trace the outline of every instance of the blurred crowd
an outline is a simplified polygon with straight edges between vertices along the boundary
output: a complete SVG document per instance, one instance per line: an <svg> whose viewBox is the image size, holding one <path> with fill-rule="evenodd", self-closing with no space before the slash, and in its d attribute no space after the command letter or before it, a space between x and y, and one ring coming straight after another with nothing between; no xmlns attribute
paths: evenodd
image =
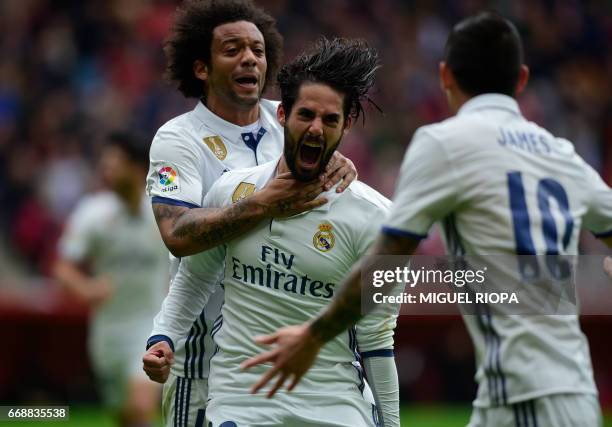
<svg viewBox="0 0 612 427"><path fill-rule="evenodd" d="M162 47L178 2L167 0L3 0L0 4L0 159L4 172L0 193L0 280L12 275L46 275L62 225L80 196L99 187L96 177L96 156L107 132L119 128L136 129L151 138L158 127L170 118L192 108L196 100L186 100L162 78L165 63ZM607 0L495 0L376 0L258 0L259 4L276 17L285 41L285 57L293 57L321 34L365 38L380 51L382 64L376 88L371 97L384 113L366 107L365 126L356 125L340 150L356 163L361 179L391 197L402 155L416 127L448 117L449 113L436 76L448 31L460 18L485 8L494 9L515 21L526 44L526 61L533 73L528 89L519 99L525 116L575 143L577 151L610 182L612 177L612 3ZM273 87L266 96L277 97Z"/></svg>

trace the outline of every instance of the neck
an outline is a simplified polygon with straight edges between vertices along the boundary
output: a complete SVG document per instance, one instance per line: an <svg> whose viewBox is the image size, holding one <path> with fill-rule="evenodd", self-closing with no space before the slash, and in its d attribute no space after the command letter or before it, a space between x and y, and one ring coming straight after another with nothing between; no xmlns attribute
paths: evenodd
<svg viewBox="0 0 612 427"><path fill-rule="evenodd" d="M449 106L455 115L461 107L468 101L473 97L467 95L463 92L459 90L455 90L450 92L449 97Z"/></svg>
<svg viewBox="0 0 612 427"><path fill-rule="evenodd" d="M230 105L227 103L216 97L209 97L205 104L209 110L219 117L238 126L247 126L257 121L259 117L259 102L251 106L244 106Z"/></svg>
<svg viewBox="0 0 612 427"><path fill-rule="evenodd" d="M117 194L122 201L126 206L131 214L136 215L140 213L141 202L143 193L142 179L139 179L138 182L134 182L118 191L117 190Z"/></svg>

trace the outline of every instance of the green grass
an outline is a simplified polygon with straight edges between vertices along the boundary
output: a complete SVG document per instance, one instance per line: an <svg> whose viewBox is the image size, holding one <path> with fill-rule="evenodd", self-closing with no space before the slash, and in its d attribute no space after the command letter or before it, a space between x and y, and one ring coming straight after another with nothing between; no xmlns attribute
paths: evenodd
<svg viewBox="0 0 612 427"><path fill-rule="evenodd" d="M402 426L435 427L465 427L469 420L471 413L471 407L467 406L433 405L432 406L420 404L418 405L402 405L400 416ZM607 413L604 419L604 427L612 427L612 413Z"/></svg>
<svg viewBox="0 0 612 427"><path fill-rule="evenodd" d="M466 427L472 409L468 406L418 405L405 405L401 407L400 418L403 426L434 427Z"/></svg>
<svg viewBox="0 0 612 427"><path fill-rule="evenodd" d="M466 406L426 405L404 405L401 409L401 414L402 426L435 427L463 427L467 424L470 414L470 407ZM115 427L112 416L102 409L95 407L70 407L70 421L15 421L0 423L9 427L39 427L44 426L73 427ZM612 417L608 416L605 421L604 427L612 427Z"/></svg>

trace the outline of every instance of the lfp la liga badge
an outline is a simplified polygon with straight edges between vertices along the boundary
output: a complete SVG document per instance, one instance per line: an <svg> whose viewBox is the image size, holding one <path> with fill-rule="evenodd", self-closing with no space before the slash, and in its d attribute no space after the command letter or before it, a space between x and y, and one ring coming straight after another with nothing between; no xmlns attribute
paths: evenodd
<svg viewBox="0 0 612 427"><path fill-rule="evenodd" d="M313 244L315 248L323 252L326 252L330 250L334 247L335 239L333 232L333 227L329 222L325 222L318 225L319 231L316 232L313 237Z"/></svg>
<svg viewBox="0 0 612 427"><path fill-rule="evenodd" d="M158 172L159 179L159 183L161 187L161 191L165 193L166 192L170 192L175 191L179 189L177 172L170 166L166 166L161 169Z"/></svg>

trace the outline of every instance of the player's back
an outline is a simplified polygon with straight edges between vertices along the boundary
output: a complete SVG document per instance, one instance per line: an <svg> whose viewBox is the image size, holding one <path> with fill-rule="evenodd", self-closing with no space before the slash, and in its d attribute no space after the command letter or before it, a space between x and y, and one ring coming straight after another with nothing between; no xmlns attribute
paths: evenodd
<svg viewBox="0 0 612 427"><path fill-rule="evenodd" d="M514 102L511 98L498 95L485 95L472 100L461 109L458 115L442 123L422 128L439 141L443 153L448 159L450 179L447 184L455 186L456 199L452 201L454 213L445 219L447 244L454 254L498 254L503 253L538 254L576 254L579 230L592 197L589 168L577 154L569 141L555 137L546 130L525 118L506 101ZM492 109L489 100L497 107Z"/></svg>
<svg viewBox="0 0 612 427"><path fill-rule="evenodd" d="M515 101L507 96L490 94L473 98L461 108L457 116L438 124L420 129L433 139L441 151L440 155L448 168L440 182L440 191L448 193L440 210L444 215L441 221L448 253L452 255L508 255L504 257L491 256L484 260L500 272L512 269L511 280L516 288L533 286L535 277L516 256L577 255L579 231L582 225L600 232L602 225L594 197L602 184L598 176L575 152L570 142L555 136L522 116ZM560 316L513 315L512 309L483 304L478 307L477 315L468 315L464 318L475 345L478 364L476 378L480 384L475 406L486 406L512 403L554 393L596 393L587 342L580 329L575 306L573 314ZM487 277L492 282L501 282L500 277Z"/></svg>

